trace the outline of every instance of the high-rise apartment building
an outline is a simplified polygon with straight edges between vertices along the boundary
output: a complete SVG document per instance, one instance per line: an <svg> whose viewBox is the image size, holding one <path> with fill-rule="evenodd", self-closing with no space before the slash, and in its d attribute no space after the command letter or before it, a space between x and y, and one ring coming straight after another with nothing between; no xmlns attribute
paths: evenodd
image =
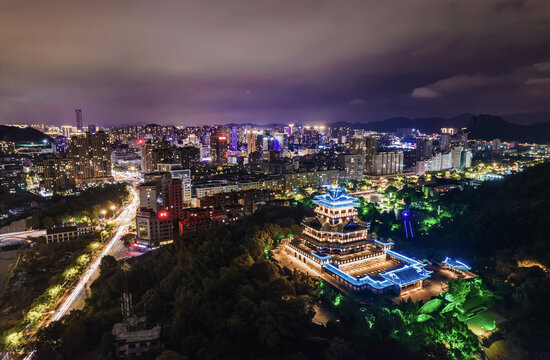
<svg viewBox="0 0 550 360"><path fill-rule="evenodd" d="M179 162L178 155L174 150L174 149L169 143L164 141L155 143L153 143L149 140L142 144L141 153L141 162L142 172L144 174L156 171L158 163L169 162Z"/></svg>
<svg viewBox="0 0 550 360"><path fill-rule="evenodd" d="M465 150L461 147L456 147L452 149L451 154L452 168L457 169L467 168L471 167L471 162L472 154L470 150Z"/></svg>
<svg viewBox="0 0 550 360"><path fill-rule="evenodd" d="M376 154L372 155L371 159L369 174L377 176L396 174L399 174L403 172L403 163L404 155L402 151L397 151L395 152L383 152Z"/></svg>
<svg viewBox="0 0 550 360"><path fill-rule="evenodd" d="M101 131L94 135L87 133L81 136L75 136L70 139L68 150L68 157L74 159L75 173L75 177L77 184L82 183L105 180L112 180L111 171L111 149L108 136L105 132Z"/></svg>
<svg viewBox="0 0 550 360"><path fill-rule="evenodd" d="M433 142L431 139L419 138L416 141L416 160L426 160L430 158L431 158L433 150Z"/></svg>
<svg viewBox="0 0 550 360"><path fill-rule="evenodd" d="M48 190L54 192L65 192L74 189L76 185L75 176L75 164L73 158L51 158L43 161L44 171L44 187Z"/></svg>
<svg viewBox="0 0 550 360"><path fill-rule="evenodd" d="M365 157L361 154L344 154L339 156L339 165L341 170L344 170L345 174L344 176L345 180L353 180L360 181L363 177Z"/></svg>
<svg viewBox="0 0 550 360"><path fill-rule="evenodd" d="M350 139L350 153L353 155L362 154L364 157L363 165L364 163L364 171L368 172L371 166L372 161L374 155L378 153L378 140L373 137L356 137Z"/></svg>

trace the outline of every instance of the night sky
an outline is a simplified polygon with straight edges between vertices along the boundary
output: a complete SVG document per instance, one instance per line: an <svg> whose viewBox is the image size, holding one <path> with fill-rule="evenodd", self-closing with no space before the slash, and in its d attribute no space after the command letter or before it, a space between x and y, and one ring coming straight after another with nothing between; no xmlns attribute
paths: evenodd
<svg viewBox="0 0 550 360"><path fill-rule="evenodd" d="M74 124L74 107L82 107L85 122L105 126L150 123L184 125L238 122L268 123L273 122L327 123L335 121L367 122L392 117L452 116L466 112L500 114L535 111L550 111L550 1L437 0L393 1L308 0L276 1L250 0L185 1L95 0L0 0L0 123L25 123Z"/></svg>

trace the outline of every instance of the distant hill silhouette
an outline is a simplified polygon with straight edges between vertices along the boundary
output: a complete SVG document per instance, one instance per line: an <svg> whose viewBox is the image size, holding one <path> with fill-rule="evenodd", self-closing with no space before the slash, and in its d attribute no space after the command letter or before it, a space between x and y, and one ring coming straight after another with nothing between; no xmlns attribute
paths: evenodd
<svg viewBox="0 0 550 360"><path fill-rule="evenodd" d="M470 133L469 138L476 139L490 140L497 138L506 141L535 142L533 143L550 143L550 121L537 123L530 125L523 125L513 124L506 121L501 117L489 115L479 115L471 118L468 127Z"/></svg>
<svg viewBox="0 0 550 360"><path fill-rule="evenodd" d="M538 123L550 121L550 113L539 111L540 112L520 113L503 115L502 118L508 122L521 125L530 125Z"/></svg>
<svg viewBox="0 0 550 360"><path fill-rule="evenodd" d="M10 126L0 125L0 139L1 141L24 142L37 142L42 141L45 139L51 140L51 138L38 130L29 127L25 128L22 128Z"/></svg>
<svg viewBox="0 0 550 360"><path fill-rule="evenodd" d="M330 126L339 127L348 126L354 129L361 129L382 132L395 132L399 128L413 128L428 134L440 132L441 128L448 127L461 129L467 127L470 133L469 139L479 139L490 140L498 138L504 141L514 141L544 143L550 143L550 121L536 123L529 125L521 125L509 122L498 116L486 115L475 115L466 113L448 119L439 117L420 118L414 119L403 117L397 117L384 120L367 123L353 123L341 122L331 123ZM545 113L536 113L542 119ZM525 116L520 113L512 116Z"/></svg>
<svg viewBox="0 0 550 360"><path fill-rule="evenodd" d="M440 117L419 118L413 119L402 117L389 118L385 120L366 123L353 123L341 122L331 123L330 126L340 127L344 126L348 126L354 129L360 129L384 132L394 132L399 128L413 128L425 133L434 133L439 132L441 128L445 127L460 128L466 127L470 118L474 116L473 114L466 113L448 119Z"/></svg>

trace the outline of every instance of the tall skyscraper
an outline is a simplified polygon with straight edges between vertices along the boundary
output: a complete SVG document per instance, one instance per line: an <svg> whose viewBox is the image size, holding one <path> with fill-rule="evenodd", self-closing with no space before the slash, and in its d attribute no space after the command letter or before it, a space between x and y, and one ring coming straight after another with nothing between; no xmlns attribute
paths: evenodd
<svg viewBox="0 0 550 360"><path fill-rule="evenodd" d="M81 109L75 109L76 117L76 121L77 129L81 131L83 128L82 111Z"/></svg>
<svg viewBox="0 0 550 360"><path fill-rule="evenodd" d="M238 150L238 130L237 126L233 126L231 129L231 150L235 151Z"/></svg>
<svg viewBox="0 0 550 360"><path fill-rule="evenodd" d="M247 139L247 150L249 156L252 152L256 151L257 136L257 132L253 131L248 131L246 135Z"/></svg>

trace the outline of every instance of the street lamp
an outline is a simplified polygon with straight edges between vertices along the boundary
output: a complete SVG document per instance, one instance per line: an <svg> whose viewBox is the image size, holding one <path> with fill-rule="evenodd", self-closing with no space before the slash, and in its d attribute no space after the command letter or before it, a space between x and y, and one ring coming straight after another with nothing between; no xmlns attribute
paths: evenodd
<svg viewBox="0 0 550 360"><path fill-rule="evenodd" d="M114 217L114 211L116 208L116 206L115 205L111 205L110 208L112 212L112 217Z"/></svg>
<svg viewBox="0 0 550 360"><path fill-rule="evenodd" d="M100 210L102 211L100 212L103 216L103 217L105 220L106 210L102 209L104 210Z"/></svg>

